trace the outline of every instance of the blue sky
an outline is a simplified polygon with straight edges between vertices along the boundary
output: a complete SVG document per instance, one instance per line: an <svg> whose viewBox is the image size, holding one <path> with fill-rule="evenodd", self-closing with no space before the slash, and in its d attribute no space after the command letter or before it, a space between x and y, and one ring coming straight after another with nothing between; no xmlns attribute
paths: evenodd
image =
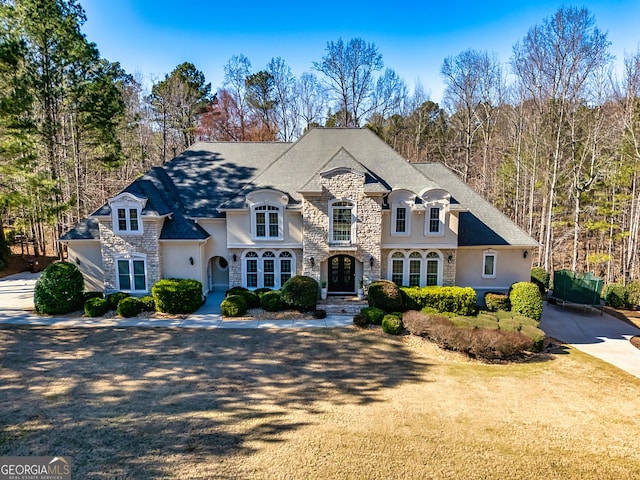
<svg viewBox="0 0 640 480"><path fill-rule="evenodd" d="M222 86L223 68L231 56L242 53L250 59L254 72L263 69L271 58L281 56L297 76L312 69L312 62L321 60L328 41L358 37L376 44L386 66L395 70L412 88L418 78L434 101L440 101L444 86L439 72L444 59L470 48L495 53L504 63L509 60L514 45L524 37L530 27L539 24L563 5L585 6L594 14L599 28L608 33L612 51L620 65L625 53L635 52L640 42L640 0L589 0L574 4L542 0L534 1L436 1L431 0L392 2L342 0L261 2L256 1L220 2L196 0L80 0L88 18L83 30L89 40L96 43L103 57L120 63L128 73L142 73L148 83L162 78L182 62L189 61L204 73L214 90Z"/></svg>

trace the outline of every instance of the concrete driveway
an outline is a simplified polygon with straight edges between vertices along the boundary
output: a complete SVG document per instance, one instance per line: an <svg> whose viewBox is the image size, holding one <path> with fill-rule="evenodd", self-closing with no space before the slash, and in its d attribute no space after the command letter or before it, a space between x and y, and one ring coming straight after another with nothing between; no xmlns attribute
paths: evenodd
<svg viewBox="0 0 640 480"><path fill-rule="evenodd" d="M0 278L0 309L5 310L34 310L33 296L34 288L36 281L41 273L22 272L22 273Z"/></svg>
<svg viewBox="0 0 640 480"><path fill-rule="evenodd" d="M601 315L599 310L591 310L569 305L564 307L546 303L543 310L540 327L549 337L553 337L597 358L601 359L635 376L640 378L640 350L635 348L629 341L631 337L640 335L640 329L606 314Z"/></svg>

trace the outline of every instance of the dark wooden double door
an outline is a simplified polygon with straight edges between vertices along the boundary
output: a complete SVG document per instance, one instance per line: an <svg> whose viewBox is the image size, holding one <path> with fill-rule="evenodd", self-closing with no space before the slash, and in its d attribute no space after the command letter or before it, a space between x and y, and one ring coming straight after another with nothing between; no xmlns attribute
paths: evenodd
<svg viewBox="0 0 640 480"><path fill-rule="evenodd" d="M330 257L328 263L328 291L331 293L355 293L355 258L347 255L335 255L337 256Z"/></svg>

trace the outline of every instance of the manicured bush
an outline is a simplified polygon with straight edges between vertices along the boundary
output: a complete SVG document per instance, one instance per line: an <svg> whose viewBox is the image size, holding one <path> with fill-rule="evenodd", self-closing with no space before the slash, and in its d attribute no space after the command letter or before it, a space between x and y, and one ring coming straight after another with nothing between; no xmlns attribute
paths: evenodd
<svg viewBox="0 0 640 480"><path fill-rule="evenodd" d="M142 311L149 312L154 312L155 310L155 302L152 296L144 296L139 299L142 305Z"/></svg>
<svg viewBox="0 0 640 480"><path fill-rule="evenodd" d="M198 309L203 303L202 288L202 283L196 280L190 279L174 279L162 279L152 287L152 294L155 304L156 311L173 314L191 313Z"/></svg>
<svg viewBox="0 0 640 480"><path fill-rule="evenodd" d="M384 316L381 324L383 332L393 335L398 335L403 332L404 328L401 318L393 314L389 314Z"/></svg>
<svg viewBox="0 0 640 480"><path fill-rule="evenodd" d="M104 298L104 294L102 292L96 291L87 291L83 293L83 298L85 302L90 299L95 298Z"/></svg>
<svg viewBox="0 0 640 480"><path fill-rule="evenodd" d="M366 327L368 323L366 318L363 314L359 313L353 316L353 324L359 327Z"/></svg>
<svg viewBox="0 0 640 480"><path fill-rule="evenodd" d="M280 291L275 290L263 293L260 302L262 308L266 311L274 312L279 311L282 307L281 295Z"/></svg>
<svg viewBox="0 0 640 480"><path fill-rule="evenodd" d="M123 299L118 303L117 312L121 316L127 318L137 316L142 310L143 306L139 299L135 297L128 297Z"/></svg>
<svg viewBox="0 0 640 480"><path fill-rule="evenodd" d="M640 281L637 280L627 284L628 299L628 303L630 306L635 305L640 305Z"/></svg>
<svg viewBox="0 0 640 480"><path fill-rule="evenodd" d="M116 292L108 295L107 298L109 309L113 310L117 310L118 305L121 300L130 296L130 294L125 292Z"/></svg>
<svg viewBox="0 0 640 480"><path fill-rule="evenodd" d="M255 294L261 299L265 293L272 291L272 289L267 287L262 287L255 290L254 291Z"/></svg>
<svg viewBox="0 0 640 480"><path fill-rule="evenodd" d="M384 310L376 307L365 307L360 310L360 312L365 318L368 324L381 325L383 319L385 314Z"/></svg>
<svg viewBox="0 0 640 480"><path fill-rule="evenodd" d="M509 299L511 306L511 311L515 313L519 313L537 321L541 318L543 303L542 297L536 284L529 282L520 282L513 284L510 290Z"/></svg>
<svg viewBox="0 0 640 480"><path fill-rule="evenodd" d="M507 332L483 328L468 331L470 334L470 341L467 353L474 357L489 360L508 359L516 356L526 351L531 351L533 346L533 341L521 332Z"/></svg>
<svg viewBox="0 0 640 480"><path fill-rule="evenodd" d="M531 347L531 351L538 352L542 351L544 345L544 341L546 336L545 332L538 328L534 326L530 325L523 325L520 330L520 332L530 338L533 343Z"/></svg>
<svg viewBox="0 0 640 480"><path fill-rule="evenodd" d="M605 293L605 304L613 308L625 308L628 304L628 299L629 297L627 289L622 284L608 284Z"/></svg>
<svg viewBox="0 0 640 480"><path fill-rule="evenodd" d="M249 291L247 288L239 286L234 286L226 291L225 293L225 297L232 295L240 295L244 293Z"/></svg>
<svg viewBox="0 0 640 480"><path fill-rule="evenodd" d="M402 298L399 287L393 282L386 280L377 280L368 285L368 303L370 307L376 307L381 309L386 312L404 310Z"/></svg>
<svg viewBox="0 0 640 480"><path fill-rule="evenodd" d="M49 265L43 272L36 282L34 290L34 298L35 312L43 314L63 314L75 311L81 309L84 304L84 280L82 274L75 264L68 262L57 262Z"/></svg>
<svg viewBox="0 0 640 480"><path fill-rule="evenodd" d="M326 318L327 314L326 310L321 309L317 309L313 311L313 317L317 319L322 319Z"/></svg>
<svg viewBox="0 0 640 480"><path fill-rule="evenodd" d="M241 316L245 314L247 310L246 302L244 296L240 295L229 295L222 301L221 305L221 311L224 316L231 317L237 317Z"/></svg>
<svg viewBox="0 0 640 480"><path fill-rule="evenodd" d="M508 295L500 293L487 292L484 297L485 303L487 310L492 311L499 311L497 310L509 311L511 308Z"/></svg>
<svg viewBox="0 0 640 480"><path fill-rule="evenodd" d="M103 315L107 313L108 309L108 303L106 299L98 297L94 297L85 301L84 306L84 312L85 316L90 317L98 317Z"/></svg>
<svg viewBox="0 0 640 480"><path fill-rule="evenodd" d="M541 267L533 267L531 270L531 282L537 285L541 294L544 295L549 288L550 284L550 273Z"/></svg>
<svg viewBox="0 0 640 480"><path fill-rule="evenodd" d="M246 288L237 286L230 289L226 291L226 296L233 295L242 295L245 299L248 309L261 307L260 297L257 291L252 291ZM260 289L263 291L265 289Z"/></svg>
<svg viewBox="0 0 640 480"><path fill-rule="evenodd" d="M433 308L440 312L453 312L459 315L473 315L476 310L477 296L475 290L469 287L443 286L429 286L427 287L401 287L400 290L406 307L410 309L420 310L428 306Z"/></svg>
<svg viewBox="0 0 640 480"><path fill-rule="evenodd" d="M311 277L298 275L293 277L286 281L281 290L281 298L284 303L300 311L310 311L315 309L317 303L319 291L319 286L317 281Z"/></svg>

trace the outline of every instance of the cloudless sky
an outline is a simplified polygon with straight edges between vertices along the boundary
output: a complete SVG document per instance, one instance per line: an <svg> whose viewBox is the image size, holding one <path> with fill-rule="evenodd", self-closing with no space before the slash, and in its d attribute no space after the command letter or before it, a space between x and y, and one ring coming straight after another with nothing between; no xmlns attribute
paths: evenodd
<svg viewBox="0 0 640 480"><path fill-rule="evenodd" d="M328 41L359 37L377 46L386 67L394 69L412 89L418 78L433 101L440 102L444 86L439 72L444 59L471 48L496 54L503 63L509 62L514 44L523 39L529 29L552 15L562 6L586 7L595 17L598 28L607 33L619 69L625 53L634 53L640 43L640 0L586 0L575 4L544 0L424 1L332 0L271 1L143 0L79 0L88 15L83 30L89 41L96 43L102 56L111 61L118 61L128 73L144 75L148 85L162 78L182 62L192 62L205 76L214 91L222 86L224 66L232 55L243 54L249 58L254 72L263 69L272 57L282 57L296 76L312 69L312 61L321 61Z"/></svg>

